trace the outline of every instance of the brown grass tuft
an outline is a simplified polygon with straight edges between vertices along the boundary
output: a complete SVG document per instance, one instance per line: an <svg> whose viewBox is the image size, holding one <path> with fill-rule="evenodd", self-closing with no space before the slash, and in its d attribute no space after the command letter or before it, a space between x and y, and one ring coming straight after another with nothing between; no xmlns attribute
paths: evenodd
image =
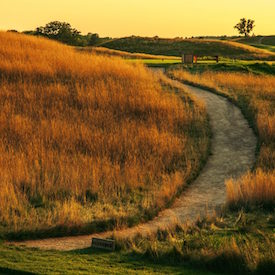
<svg viewBox="0 0 275 275"><path fill-rule="evenodd" d="M227 201L230 206L238 209L239 205L243 206L248 207L255 205L259 206L263 206L266 208L273 207L275 203L275 172L266 173L259 169L254 173L248 173L239 179L234 181L232 180L227 181L226 185L227 189Z"/></svg>

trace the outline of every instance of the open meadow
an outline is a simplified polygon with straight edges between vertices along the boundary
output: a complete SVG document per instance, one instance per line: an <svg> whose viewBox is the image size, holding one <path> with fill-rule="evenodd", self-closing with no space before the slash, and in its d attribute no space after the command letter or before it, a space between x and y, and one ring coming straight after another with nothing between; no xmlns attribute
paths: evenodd
<svg viewBox="0 0 275 275"><path fill-rule="evenodd" d="M99 48L78 50L46 39L11 33L0 32L0 122L0 178L0 273L45 274L59 273L74 274L80 271L84 274L96 273L137 274L214 274L226 273L243 274L272 274L274 267L275 148L274 141L275 129L274 62L235 60L222 57L220 64L204 61L192 67L170 66L180 61L177 57L146 55ZM32 239L44 237L86 234L103 231L122 228L150 220L162 210L170 206L184 188L201 172L210 152L210 131L209 118L204 104L185 92L170 79L160 73L153 73L142 64L168 66L167 75L173 79L209 90L225 97L239 107L258 138L256 161L252 170L237 179L228 179L226 183L226 207L220 212L196 219L195 225L175 221L165 228L148 235L122 236L115 233L112 237L116 240L116 251L108 253L90 248L66 252L41 250L7 245L6 239Z"/></svg>
<svg viewBox="0 0 275 275"><path fill-rule="evenodd" d="M0 7L0 274L36 275L69 274L107 274L240 275L275 275L275 46L274 21L275 1L267 0L256 1L246 0L238 1L202 0L190 1L106 0L102 1L80 0L39 1L35 0L2 0Z"/></svg>
<svg viewBox="0 0 275 275"><path fill-rule="evenodd" d="M267 50L271 52L275 52L275 37L274 35L272 36L256 36L240 38L236 39L236 43L237 42L253 46L258 48Z"/></svg>

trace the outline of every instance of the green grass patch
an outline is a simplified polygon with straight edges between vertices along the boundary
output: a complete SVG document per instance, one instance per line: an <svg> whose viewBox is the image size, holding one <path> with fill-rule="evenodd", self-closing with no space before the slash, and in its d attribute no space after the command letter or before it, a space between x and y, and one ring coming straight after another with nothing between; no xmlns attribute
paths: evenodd
<svg viewBox="0 0 275 275"><path fill-rule="evenodd" d="M219 63L213 62L215 61L203 60L199 60L197 64L195 64L192 66L182 66L185 68L189 71L193 73L197 72L202 73L207 71L222 72L230 72L249 73L253 73L259 75L275 75L275 62L266 62L258 60L257 61L237 60L222 58L220 62Z"/></svg>
<svg viewBox="0 0 275 275"><path fill-rule="evenodd" d="M242 211L238 213L225 213L219 217L209 217L202 220L198 220L196 226L177 225L172 229L168 230L158 231L155 236L151 236L145 240L141 237L137 237L133 240L123 241L122 246L126 249L132 249L138 253L144 255L149 259L160 264L169 263L176 266L184 263L188 266L191 266L221 274L264 274L273 274L275 263L275 233L274 228L275 224L274 213L261 212L247 213Z"/></svg>
<svg viewBox="0 0 275 275"><path fill-rule="evenodd" d="M1 244L0 245L0 274L11 274L153 274L184 274L188 275L203 274L207 275L212 273L202 271L181 265L179 266L175 266L167 263L159 264L146 259L143 255L124 251L114 252L107 252L91 249L87 249L69 252L49 251L42 251L35 249L29 249L17 247L11 247Z"/></svg>
<svg viewBox="0 0 275 275"><path fill-rule="evenodd" d="M146 65L146 66L153 67L164 67L172 65L179 64L182 62L181 59L127 59L128 62L140 62Z"/></svg>
<svg viewBox="0 0 275 275"><path fill-rule="evenodd" d="M271 45L257 44L249 44L252 46L262 49L267 50L271 52L275 52L275 46Z"/></svg>

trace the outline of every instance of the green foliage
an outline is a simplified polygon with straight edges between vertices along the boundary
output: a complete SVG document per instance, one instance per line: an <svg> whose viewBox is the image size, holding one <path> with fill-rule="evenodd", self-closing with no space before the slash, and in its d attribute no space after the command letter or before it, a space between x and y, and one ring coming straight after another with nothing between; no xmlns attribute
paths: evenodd
<svg viewBox="0 0 275 275"><path fill-rule="evenodd" d="M79 31L71 27L70 23L56 21L52 21L43 27L42 26L37 28L36 30L36 34L39 35L43 36L63 42L67 44L73 45L75 44L80 33Z"/></svg>
<svg viewBox="0 0 275 275"><path fill-rule="evenodd" d="M138 59L140 60L134 59L129 59L126 61L133 62L141 62L147 66L150 67L170 67L168 66L181 63L181 59Z"/></svg>
<svg viewBox="0 0 275 275"><path fill-rule="evenodd" d="M87 37L86 35L87 39L87 43L89 47L90 46L96 45L99 40L99 35L95 33L96 34L88 33Z"/></svg>
<svg viewBox="0 0 275 275"><path fill-rule="evenodd" d="M85 47L86 46L92 46L110 39L111 38L100 38L98 34L96 33L88 33L87 35L83 35L76 29L72 27L69 23L65 22L55 21L53 21L48 23L44 26L37 27L36 30L26 31L22 32L25 34L30 35L37 35L46 37L50 39L56 40L69 45ZM12 30L10 31L14 31L16 30Z"/></svg>

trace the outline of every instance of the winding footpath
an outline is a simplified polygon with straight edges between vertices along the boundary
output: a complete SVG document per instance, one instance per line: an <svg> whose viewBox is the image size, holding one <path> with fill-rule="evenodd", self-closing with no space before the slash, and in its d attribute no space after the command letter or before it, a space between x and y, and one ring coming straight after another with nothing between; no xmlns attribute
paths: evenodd
<svg viewBox="0 0 275 275"><path fill-rule="evenodd" d="M145 236L158 230L158 228L167 228L175 221L192 223L200 216L202 216L208 211L221 207L225 202L226 193L225 190L225 180L229 178L236 178L250 169L253 165L255 157L256 143L256 138L240 110L226 99L222 97L202 89L196 88L173 81L177 85L181 85L186 91L205 102L209 116L213 135L212 139L211 154L206 165L199 176L176 200L172 207L161 212L156 218L149 222L131 228L125 229L115 232L118 237L131 237L138 233ZM114 232L105 232L105 233L81 236L57 238L20 242L11 244L21 245L43 249L68 250L82 249L90 246L92 237L105 237L109 236Z"/></svg>

